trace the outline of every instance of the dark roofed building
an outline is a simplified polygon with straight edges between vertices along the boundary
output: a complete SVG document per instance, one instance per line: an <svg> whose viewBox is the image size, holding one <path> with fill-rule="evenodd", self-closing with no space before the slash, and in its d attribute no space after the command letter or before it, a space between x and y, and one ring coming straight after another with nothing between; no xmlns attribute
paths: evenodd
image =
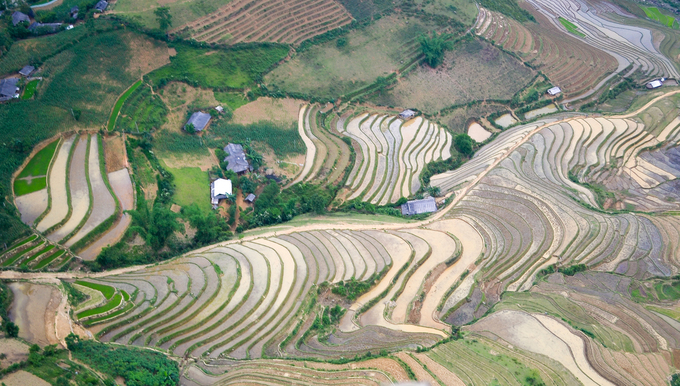
<svg viewBox="0 0 680 386"><path fill-rule="evenodd" d="M28 66L24 66L19 72L19 74L25 77L27 77L31 75L34 72L35 68L34 66L26 65Z"/></svg>
<svg viewBox="0 0 680 386"><path fill-rule="evenodd" d="M30 22L29 16L21 12L17 11L15 11L12 15L12 21L14 26L22 22Z"/></svg>
<svg viewBox="0 0 680 386"><path fill-rule="evenodd" d="M229 143L223 150L228 154L223 160L228 162L227 169L235 172L236 173L241 173L247 171L250 167L245 155L243 148L240 144Z"/></svg>
<svg viewBox="0 0 680 386"><path fill-rule="evenodd" d="M8 78L0 80L0 101L6 101L14 98L17 93L17 85L20 78Z"/></svg>
<svg viewBox="0 0 680 386"><path fill-rule="evenodd" d="M206 128L209 123L211 119L210 114L204 113L200 111L193 113L183 128L186 130L188 125L193 124L195 131L202 131Z"/></svg>
<svg viewBox="0 0 680 386"><path fill-rule="evenodd" d="M250 193L245 199L246 202L253 203L256 197L257 196L252 193Z"/></svg>
<svg viewBox="0 0 680 386"><path fill-rule="evenodd" d="M57 30L61 27L62 23L43 23L35 22L30 25L28 29L31 31L35 31L40 28L46 29L47 30L51 32L57 32Z"/></svg>
<svg viewBox="0 0 680 386"><path fill-rule="evenodd" d="M77 6L75 6L71 8L69 13L70 13L71 18L76 19L77 19L79 11L79 7Z"/></svg>
<svg viewBox="0 0 680 386"><path fill-rule="evenodd" d="M409 201L401 205L401 210L403 215L413 215L427 213L435 212L437 209L436 202L433 196L425 199Z"/></svg>
<svg viewBox="0 0 680 386"><path fill-rule="evenodd" d="M103 12L108 6L108 2L105 0L101 0L94 6L95 11Z"/></svg>

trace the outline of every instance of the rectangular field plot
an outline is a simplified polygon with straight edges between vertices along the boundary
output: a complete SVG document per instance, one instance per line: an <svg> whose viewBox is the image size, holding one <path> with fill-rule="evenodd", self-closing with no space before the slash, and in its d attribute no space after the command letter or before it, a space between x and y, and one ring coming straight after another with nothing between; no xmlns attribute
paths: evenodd
<svg viewBox="0 0 680 386"><path fill-rule="evenodd" d="M336 40L312 47L275 69L264 78L269 88L302 94L312 94L321 98L333 98L353 91L371 83L379 76L385 76L396 71L402 66L401 61L406 63L417 56L419 48L416 37L431 30L434 26L424 24L417 19L411 18L406 19L391 16L383 18L367 27L355 30L345 35L346 45L339 48Z"/></svg>
<svg viewBox="0 0 680 386"><path fill-rule="evenodd" d="M479 40L463 43L446 55L445 62L436 69L423 64L400 81L393 89L373 98L377 104L392 106L406 106L419 109L427 113L434 113L446 107L482 99L509 99L535 76L535 72L525 66L518 60L487 43Z"/></svg>
<svg viewBox="0 0 680 386"><path fill-rule="evenodd" d="M14 186L15 194L19 196L40 190L46 188L46 176L48 172L50 164L59 143L59 140L55 140L36 153L24 168L15 181Z"/></svg>
<svg viewBox="0 0 680 386"><path fill-rule="evenodd" d="M176 191L174 197L174 202L181 206L187 206L193 204L197 204L201 209L210 210L210 181L207 172L203 171L197 167L186 167L188 168L168 169L175 176Z"/></svg>

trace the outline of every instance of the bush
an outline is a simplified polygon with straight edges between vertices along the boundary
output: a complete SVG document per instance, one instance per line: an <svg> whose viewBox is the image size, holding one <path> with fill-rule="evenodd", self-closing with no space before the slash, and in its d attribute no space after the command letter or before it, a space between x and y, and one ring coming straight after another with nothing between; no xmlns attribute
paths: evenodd
<svg viewBox="0 0 680 386"><path fill-rule="evenodd" d="M440 34L434 32L430 35L421 35L418 39L421 47L421 51L425 58L426 63L431 67L434 68L438 67L443 61L445 52L453 47L453 42L448 40L454 35L444 33Z"/></svg>

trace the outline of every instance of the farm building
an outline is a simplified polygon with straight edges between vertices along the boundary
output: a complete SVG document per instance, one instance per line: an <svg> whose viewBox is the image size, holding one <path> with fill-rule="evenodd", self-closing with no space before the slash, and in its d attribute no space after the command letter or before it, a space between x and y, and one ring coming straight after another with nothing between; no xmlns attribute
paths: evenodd
<svg viewBox="0 0 680 386"><path fill-rule="evenodd" d="M220 199L225 199L228 195L232 195L232 184L231 180L219 178L211 183L211 203L214 209L218 204Z"/></svg>
<svg viewBox="0 0 680 386"><path fill-rule="evenodd" d="M405 119L409 119L413 118L416 114L413 110L408 109L403 111L399 114L399 116L400 118Z"/></svg>
<svg viewBox="0 0 680 386"><path fill-rule="evenodd" d="M35 31L39 29L43 29L52 33L57 32L60 27L61 27L62 23L46 23L34 22L27 28L31 31Z"/></svg>
<svg viewBox="0 0 680 386"><path fill-rule="evenodd" d="M243 149L242 145L230 143L224 148L224 152L228 154L223 160L228 162L227 169L233 171L238 174L247 171L250 167Z"/></svg>
<svg viewBox="0 0 680 386"><path fill-rule="evenodd" d="M15 11L12 15L12 22L14 26L22 22L30 22L29 16L21 12L17 11Z"/></svg>
<svg viewBox="0 0 680 386"><path fill-rule="evenodd" d="M185 131L189 125L193 125L195 131L199 132L204 130L208 125L211 119L211 115L200 111L197 112L193 113L185 125L184 127Z"/></svg>
<svg viewBox="0 0 680 386"><path fill-rule="evenodd" d="M0 101L6 101L18 97L18 90L17 85L20 78L7 78L0 81Z"/></svg>
<svg viewBox="0 0 680 386"><path fill-rule="evenodd" d="M31 75L35 70L35 68L34 66L26 65L28 66L24 66L19 72L19 74L25 77L27 77Z"/></svg>
<svg viewBox="0 0 680 386"><path fill-rule="evenodd" d="M224 108L222 106L218 106L214 108L216 109L215 110L219 112L219 113L223 113L224 112Z"/></svg>
<svg viewBox="0 0 680 386"><path fill-rule="evenodd" d="M75 6L71 8L69 13L70 13L71 18L76 19L77 19L79 11L79 7L77 6Z"/></svg>
<svg viewBox="0 0 680 386"><path fill-rule="evenodd" d="M547 90L547 93L552 96L558 95L563 90L559 89L561 88L556 86Z"/></svg>
<svg viewBox="0 0 680 386"><path fill-rule="evenodd" d="M409 201L401 205L401 210L403 215L411 215L427 213L435 212L437 209L436 202L433 196L425 199Z"/></svg>
<svg viewBox="0 0 680 386"><path fill-rule="evenodd" d="M256 197L257 196L252 193L250 193L244 200L244 201L249 203L253 203Z"/></svg>
<svg viewBox="0 0 680 386"><path fill-rule="evenodd" d="M105 0L101 0L94 6L95 11L102 12L108 7L108 2Z"/></svg>
<svg viewBox="0 0 680 386"><path fill-rule="evenodd" d="M646 84L646 88L649 89L654 89L658 88L662 86L664 81L665 81L665 78L661 78L652 81Z"/></svg>

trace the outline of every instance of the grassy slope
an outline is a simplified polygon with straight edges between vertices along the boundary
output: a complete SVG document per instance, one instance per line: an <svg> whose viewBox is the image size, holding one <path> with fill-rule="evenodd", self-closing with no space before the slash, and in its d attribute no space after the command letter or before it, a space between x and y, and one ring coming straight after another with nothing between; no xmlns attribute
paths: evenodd
<svg viewBox="0 0 680 386"><path fill-rule="evenodd" d="M109 131L113 130L119 113L123 105L127 99L143 82L140 80L132 85L116 102L110 116L107 127Z"/></svg>
<svg viewBox="0 0 680 386"><path fill-rule="evenodd" d="M675 18L671 16L664 14L656 7L652 7L640 6L649 18L658 22L667 27L673 27L675 22Z"/></svg>
<svg viewBox="0 0 680 386"><path fill-rule="evenodd" d="M174 202L181 206L187 206L193 203L197 204L201 209L210 210L210 181L207 172L202 171L197 167L186 167L175 169L169 168L168 170L174 175L176 188L174 198Z"/></svg>

